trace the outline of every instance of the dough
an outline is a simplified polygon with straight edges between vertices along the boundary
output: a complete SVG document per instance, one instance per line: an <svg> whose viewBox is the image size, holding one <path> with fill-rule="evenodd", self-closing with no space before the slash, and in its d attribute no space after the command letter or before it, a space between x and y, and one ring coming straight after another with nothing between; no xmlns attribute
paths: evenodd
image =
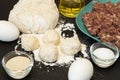
<svg viewBox="0 0 120 80"><path fill-rule="evenodd" d="M21 42L22 48L26 50L27 51L32 51L38 49L40 47L40 43L38 39L34 36L26 35L22 35L21 38Z"/></svg>
<svg viewBox="0 0 120 80"><path fill-rule="evenodd" d="M47 30L50 29L54 29L57 24L59 16L59 13L56 5L54 1L55 0L19 0L17 4L15 4L15 5L11 11L10 12L9 17L9 21L13 23L18 27L21 32L26 33L42 33Z"/></svg>
<svg viewBox="0 0 120 80"><path fill-rule="evenodd" d="M60 37L57 31L56 31L52 29L50 30L48 30L44 33L43 40L45 43L52 43L56 45L58 45L60 41Z"/></svg>
<svg viewBox="0 0 120 80"><path fill-rule="evenodd" d="M81 44L78 38L74 37L70 38L68 38L62 39L60 44L60 48L62 52L68 55L73 55L80 51L81 49Z"/></svg>
<svg viewBox="0 0 120 80"><path fill-rule="evenodd" d="M53 62L57 61L58 57L58 51L57 46L56 46L52 44L46 44L44 45L40 48L40 50L39 55L41 60L47 62Z"/></svg>

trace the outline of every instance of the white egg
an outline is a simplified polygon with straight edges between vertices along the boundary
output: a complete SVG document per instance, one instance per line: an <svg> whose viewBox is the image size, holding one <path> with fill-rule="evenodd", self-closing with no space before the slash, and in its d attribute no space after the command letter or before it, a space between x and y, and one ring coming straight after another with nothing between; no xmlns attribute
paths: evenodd
<svg viewBox="0 0 120 80"><path fill-rule="evenodd" d="M18 37L20 33L18 29L14 24L7 21L1 20L0 21L0 40L3 41L7 42L16 40Z"/></svg>
<svg viewBox="0 0 120 80"><path fill-rule="evenodd" d="M68 74L68 80L90 80L93 74L93 66L91 62L87 59L81 58L82 59L78 59L72 63L69 69Z"/></svg>

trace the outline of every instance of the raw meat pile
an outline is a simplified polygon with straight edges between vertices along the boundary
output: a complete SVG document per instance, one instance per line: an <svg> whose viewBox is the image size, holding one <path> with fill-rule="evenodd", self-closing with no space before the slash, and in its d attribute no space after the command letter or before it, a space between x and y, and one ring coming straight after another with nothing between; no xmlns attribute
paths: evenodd
<svg viewBox="0 0 120 80"><path fill-rule="evenodd" d="M101 41L105 42L109 42L115 44L120 50L120 2L119 2L115 4L113 4L110 2L103 3L95 2L92 9L92 12L88 12L84 14L83 14L82 18L84 22L86 27L87 27L87 29L91 35L99 37Z"/></svg>

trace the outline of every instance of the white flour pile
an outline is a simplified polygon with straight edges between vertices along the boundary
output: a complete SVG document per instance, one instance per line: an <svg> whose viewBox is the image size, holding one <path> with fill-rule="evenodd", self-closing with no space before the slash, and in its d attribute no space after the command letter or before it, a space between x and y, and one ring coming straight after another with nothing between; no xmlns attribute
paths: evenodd
<svg viewBox="0 0 120 80"><path fill-rule="evenodd" d="M41 54L39 52L40 48L38 48L38 49L33 51L35 60L36 61L42 62L44 65L54 66L58 66L58 65L62 66L67 65L74 61L75 59L74 60L74 55L67 55L64 53L63 52L62 50L61 52L60 45L57 45L58 51L58 57L57 61L52 63L48 63L44 61L42 61L39 54ZM73 29L75 28L74 24L68 23L64 24L59 24L55 30L59 33L60 37L60 39L61 41L67 38L70 39L68 38L73 38L78 39L78 37L75 30ZM84 57L88 57L88 56L85 50L86 50L86 45L81 43L81 52L83 53ZM73 35L69 35L63 34L61 33L67 31L68 30L72 32L73 30ZM40 44L44 44L41 40L41 38L44 36L39 35L37 36L42 43ZM69 47L68 45L66 48ZM69 44L71 44L70 42ZM78 50L77 52L79 52ZM68 52L69 54L69 51Z"/></svg>

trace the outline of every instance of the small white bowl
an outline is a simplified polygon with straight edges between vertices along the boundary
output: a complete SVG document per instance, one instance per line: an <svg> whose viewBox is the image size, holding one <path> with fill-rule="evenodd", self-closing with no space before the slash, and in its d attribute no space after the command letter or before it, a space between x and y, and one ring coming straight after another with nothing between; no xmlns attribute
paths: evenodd
<svg viewBox="0 0 120 80"><path fill-rule="evenodd" d="M95 42L97 43L93 43L90 48L90 54L93 61L96 65L102 68L106 68L110 66L115 63L116 59L117 60L119 56L119 50L118 49L114 44L110 43L100 42ZM98 51L95 51L96 50Z"/></svg>
<svg viewBox="0 0 120 80"><path fill-rule="evenodd" d="M32 68L34 62L32 56L27 54L26 52L20 51L12 51L10 52L3 57L2 61L2 65L5 70L9 76L15 79L21 79L27 76L30 72ZM13 70L7 67L6 65L7 61L15 57L18 57L16 56L20 56L28 58L30 61L30 63L27 68L20 70Z"/></svg>

